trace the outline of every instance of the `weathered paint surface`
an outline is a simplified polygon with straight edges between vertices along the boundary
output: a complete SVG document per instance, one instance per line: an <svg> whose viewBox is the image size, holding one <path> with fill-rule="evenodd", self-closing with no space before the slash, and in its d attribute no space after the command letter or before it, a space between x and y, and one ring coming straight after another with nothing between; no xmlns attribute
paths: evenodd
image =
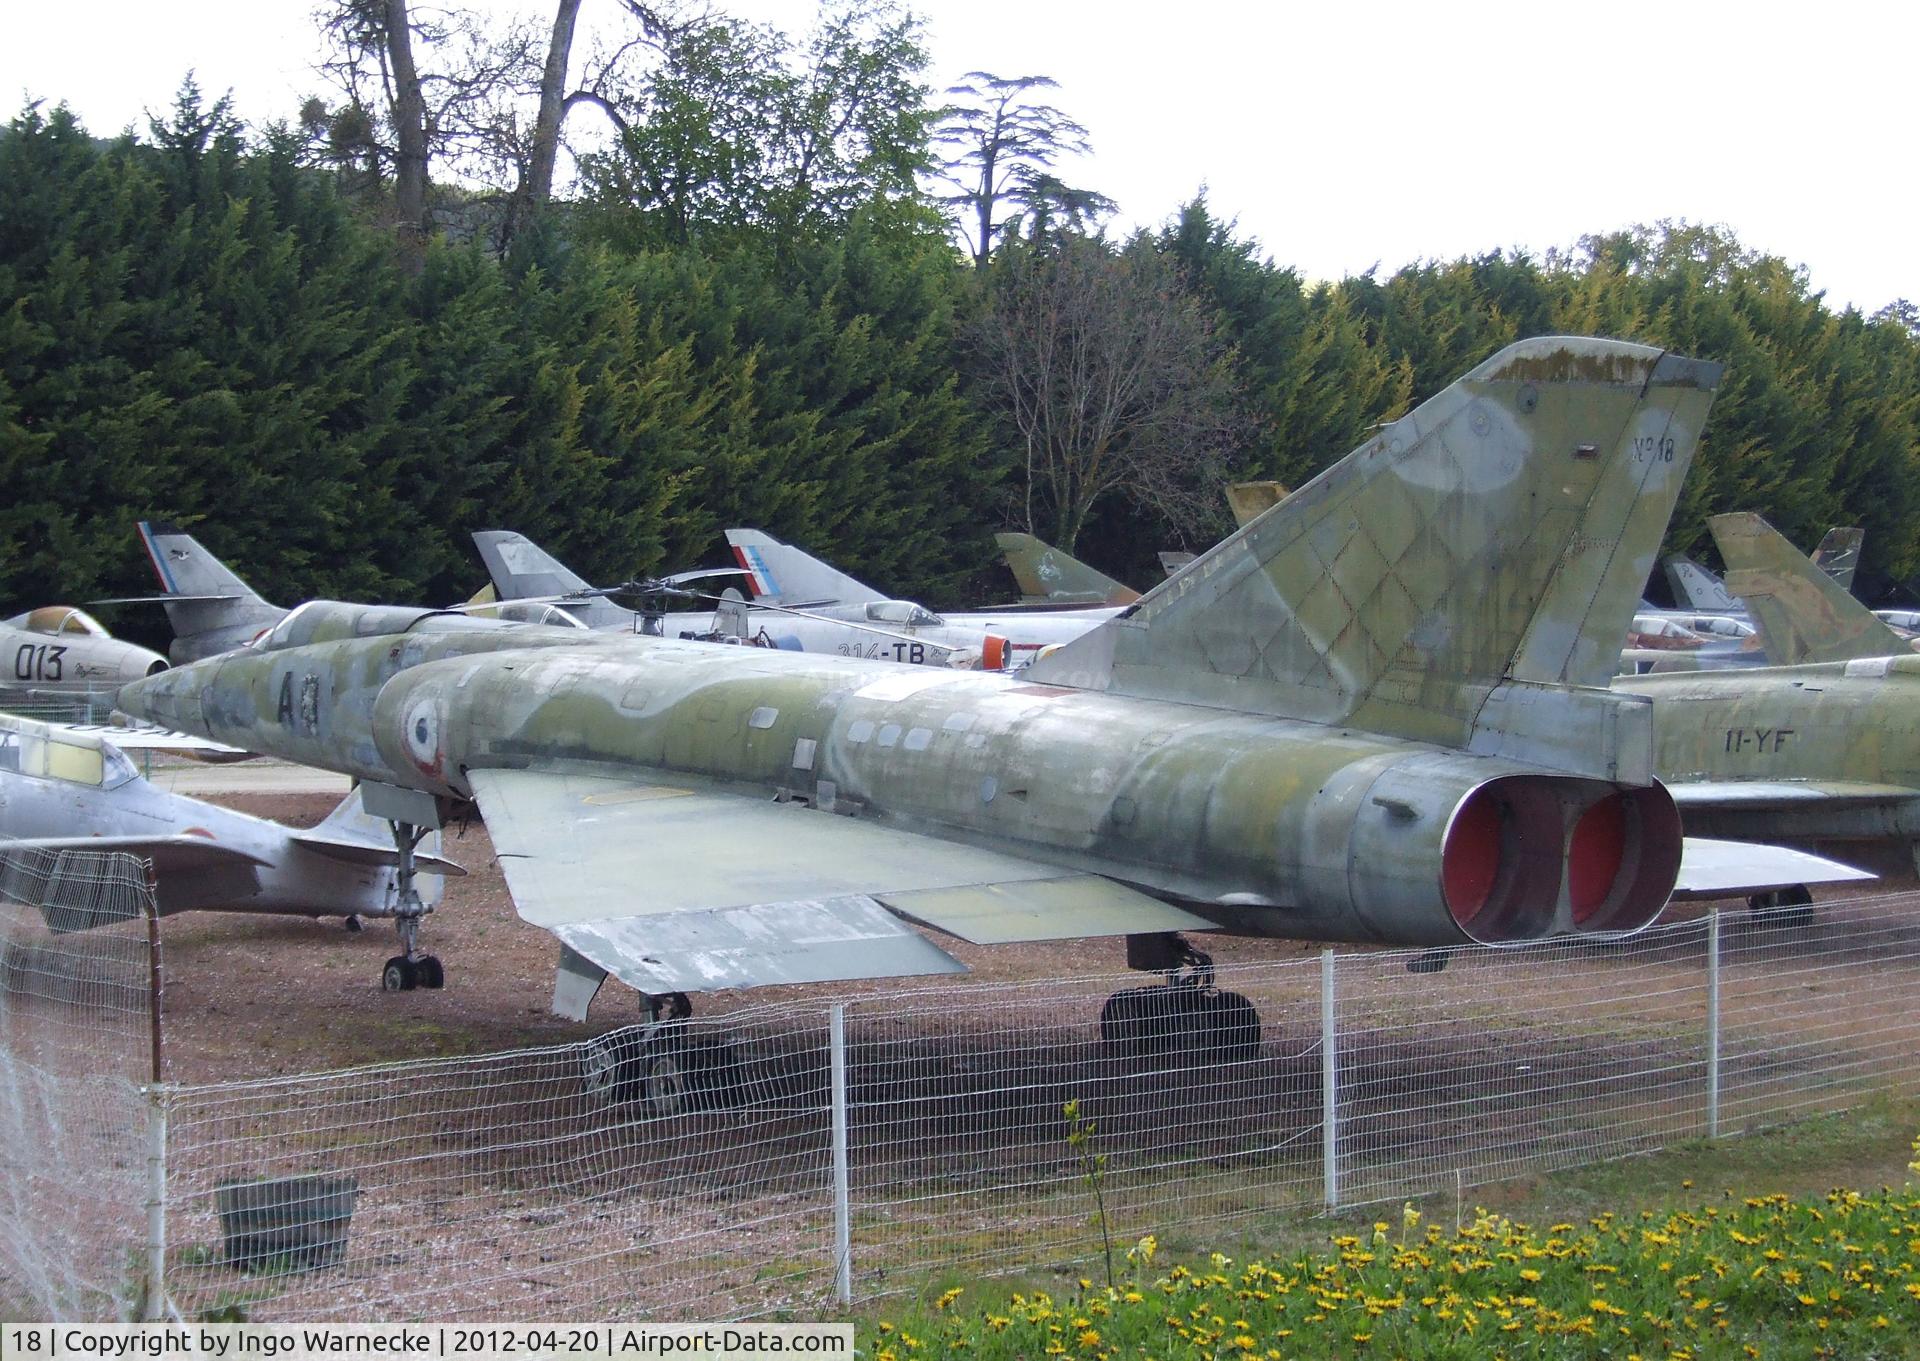
<svg viewBox="0 0 1920 1361"><path fill-rule="evenodd" d="M1004 532L994 535L1027 603L1126 605L1138 599L1140 593L1066 553L1026 533Z"/></svg>
<svg viewBox="0 0 1920 1361"><path fill-rule="evenodd" d="M1704 672L1619 679L1616 689L1652 699L1658 772L1680 800L1690 833L1809 842L1920 838L1920 657L1908 656L1729 672ZM1744 786L1786 786L1756 796Z"/></svg>
<svg viewBox="0 0 1920 1361"><path fill-rule="evenodd" d="M1639 753L1623 759L1603 742L1566 741L1567 708L1500 704L1492 696L1510 682L1595 691L1609 680L1708 410L1720 369L1642 346L1548 337L1508 348L1403 418L1143 598L1115 623L1037 662L1035 679L1298 717L1494 753L1603 776L1645 778L1646 731L1634 735Z"/></svg>
<svg viewBox="0 0 1920 1361"><path fill-rule="evenodd" d="M1710 517L1708 525L1729 568L1728 588L1744 600L1758 627L1769 661L1783 666L1893 655L1910 650L1909 644L1862 604L1831 573L1807 558L1757 514L1741 513ZM1827 537L1848 533L1837 529Z"/></svg>

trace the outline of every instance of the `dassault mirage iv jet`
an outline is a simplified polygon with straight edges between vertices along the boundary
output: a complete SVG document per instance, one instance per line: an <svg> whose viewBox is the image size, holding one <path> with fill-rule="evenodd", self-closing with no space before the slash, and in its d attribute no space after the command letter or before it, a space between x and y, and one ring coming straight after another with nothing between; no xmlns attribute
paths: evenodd
<svg viewBox="0 0 1920 1361"><path fill-rule="evenodd" d="M70 606L47 606L0 621L0 703L15 704L54 701L84 701L95 697L108 707L117 689L126 682L167 669L168 661L155 651L114 638L86 612Z"/></svg>
<svg viewBox="0 0 1920 1361"><path fill-rule="evenodd" d="M579 1018L608 973L684 1014L685 993L748 986L959 971L964 967L904 920L982 944L1125 935L1130 966L1168 975L1169 985L1117 993L1106 1014L1208 1017L1219 1010L1206 960L1183 936L1202 931L1440 946L1634 930L1655 917L1677 884L1683 852L1678 813L1652 773L1651 705L1605 687L1709 408L1721 366L1622 342L1542 337L1505 348L1106 624L1014 676L901 668L853 659L533 627L486 629L447 613L314 602L247 650L129 685L122 706L148 719L360 778L366 805L406 840L468 800L483 814L519 912L563 943L554 1009Z"/></svg>

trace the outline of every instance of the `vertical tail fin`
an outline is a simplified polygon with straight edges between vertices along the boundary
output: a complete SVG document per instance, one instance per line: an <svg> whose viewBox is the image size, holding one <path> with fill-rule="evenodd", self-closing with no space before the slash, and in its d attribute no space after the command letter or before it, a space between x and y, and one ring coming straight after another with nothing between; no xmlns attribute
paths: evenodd
<svg viewBox="0 0 1920 1361"><path fill-rule="evenodd" d="M1851 592L1864 543L1864 529L1857 527L1834 527L1829 530L1811 556L1812 563L1835 581L1843 591Z"/></svg>
<svg viewBox="0 0 1920 1361"><path fill-rule="evenodd" d="M1762 635L1770 664L1787 665L1900 655L1910 651L1908 644L1836 581L1799 552L1758 514L1743 513L1712 516L1707 523L1729 568L1728 588L1743 597Z"/></svg>
<svg viewBox="0 0 1920 1361"><path fill-rule="evenodd" d="M1684 554L1665 557L1662 566L1679 607L1704 613L1740 613L1744 607L1719 577Z"/></svg>
<svg viewBox="0 0 1920 1361"><path fill-rule="evenodd" d="M486 530L473 532L472 537L488 571L493 591L501 602L563 596L592 590L589 583L524 535L511 531ZM602 597L567 603L566 613L590 629L632 626L636 614ZM505 618L531 618L504 609L495 616Z"/></svg>
<svg viewBox="0 0 1920 1361"><path fill-rule="evenodd" d="M309 830L291 832L294 840L308 849L353 860L362 860L364 851L383 856L392 853L392 834L385 822L365 812L360 789L355 786L324 820ZM415 849L425 871L414 883L423 902L430 907L438 905L445 894L445 867L439 864L442 848L442 833L438 829L425 834ZM388 878L383 898L369 903L364 910L376 915L390 909L395 895L395 880ZM464 873L455 866L454 873Z"/></svg>
<svg viewBox="0 0 1920 1361"><path fill-rule="evenodd" d="M1408 414L1111 621L1033 664L1031 679L1333 723L1624 779L1639 779L1651 766L1650 726L1605 692L1719 380L1722 366L1623 342L1549 336L1513 344Z"/></svg>
<svg viewBox="0 0 1920 1361"><path fill-rule="evenodd" d="M475 531L472 537L487 569L498 600L511 600L574 593L590 589L590 584L523 535L510 531Z"/></svg>
<svg viewBox="0 0 1920 1361"><path fill-rule="evenodd" d="M731 528L724 531L740 566L748 570L753 595L776 602L806 602L819 605L863 604L888 599L879 592L793 546L782 543L760 530Z"/></svg>
<svg viewBox="0 0 1920 1361"><path fill-rule="evenodd" d="M282 619L287 611L262 599L235 573L181 528L164 521L141 521L137 528L166 595L164 605L176 637L168 652L175 663L188 662L243 646L261 631Z"/></svg>
<svg viewBox="0 0 1920 1361"><path fill-rule="evenodd" d="M1268 480L1228 484L1224 491L1237 526L1244 527L1290 495L1288 488L1280 482Z"/></svg>
<svg viewBox="0 0 1920 1361"><path fill-rule="evenodd" d="M1137 600L1141 594L1059 549L1025 533L1007 532L995 534L996 541L1017 581L1025 603L1107 605L1125 605Z"/></svg>

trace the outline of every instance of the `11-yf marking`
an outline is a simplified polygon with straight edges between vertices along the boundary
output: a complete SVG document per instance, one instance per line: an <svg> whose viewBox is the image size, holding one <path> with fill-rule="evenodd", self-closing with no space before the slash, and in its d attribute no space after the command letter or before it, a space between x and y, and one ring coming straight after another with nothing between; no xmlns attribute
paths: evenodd
<svg viewBox="0 0 1920 1361"><path fill-rule="evenodd" d="M1726 753L1740 753L1750 751L1760 754L1777 754L1795 734L1795 730L1782 728L1776 729L1757 729L1736 728L1726 730L1725 749Z"/></svg>

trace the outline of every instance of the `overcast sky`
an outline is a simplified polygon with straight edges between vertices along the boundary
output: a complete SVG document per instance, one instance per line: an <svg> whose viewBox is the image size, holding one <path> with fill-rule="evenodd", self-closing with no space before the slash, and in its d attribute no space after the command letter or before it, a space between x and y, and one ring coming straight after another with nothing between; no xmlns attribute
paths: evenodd
<svg viewBox="0 0 1920 1361"><path fill-rule="evenodd" d="M1920 37L1920 6L1851 4L1554 5L1550 0L1384 3L1130 5L1029 0L918 0L928 20L935 89L974 69L1058 79L1050 98L1090 130L1096 154L1066 177L1118 200L1123 225L1156 225L1204 184L1214 206L1280 262L1320 279L1499 248L1570 245L1581 235L1669 217L1727 224L1744 243L1803 265L1831 303L1872 311L1897 297L1920 300L1911 260L1920 193L1914 172L1911 58ZM23 96L66 101L94 133L109 134L164 107L189 67L211 95L231 89L243 118L290 117L301 94L322 88L311 68L319 50L307 0L91 0L75 6L0 0L0 89L15 108ZM716 0L718 7L804 32L815 7L799 0ZM541 11L539 0L483 0L487 9ZM614 0L586 0L582 18L611 16Z"/></svg>

